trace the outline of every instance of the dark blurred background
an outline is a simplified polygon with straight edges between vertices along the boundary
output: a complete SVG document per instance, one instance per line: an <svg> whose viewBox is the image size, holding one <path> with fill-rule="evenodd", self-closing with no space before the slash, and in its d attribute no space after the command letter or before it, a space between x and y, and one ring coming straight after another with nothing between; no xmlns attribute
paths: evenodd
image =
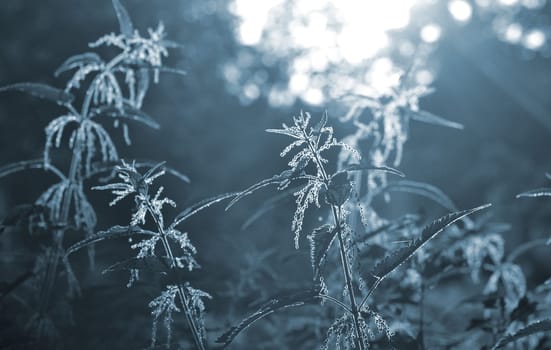
<svg viewBox="0 0 551 350"><path fill-rule="evenodd" d="M515 199L516 193L545 185L545 172L550 171L551 123L551 61L545 50L533 51L498 39L488 18L474 12L470 23L459 25L451 19L447 20L446 32L431 52L431 62L437 67L433 86L436 92L420 100L422 108L464 125L464 130L449 129L413 122L400 169L410 178L438 186L463 209L491 201L493 220L510 224L512 228L506 234L508 249L526 240L549 235L551 201ZM145 130L136 125L131 126L132 145L128 147L119 142L121 156L126 159L141 158L164 160L191 178L191 184L183 184L165 175L166 191L181 207L210 195L242 189L285 168L286 161L278 157L286 140L263 130L278 126L303 108L317 117L327 109L337 129L337 137L345 135L336 118L343 105L328 99L321 104L309 105L299 99L285 106L271 106L264 94L246 102L228 81L223 68L245 52L253 57L256 67L243 65L241 75L253 74L258 68L260 52L251 47L243 47L234 34L239 19L229 10L230 0L126 0L125 4L137 28L155 27L160 19L164 22L169 38L184 45L183 49L172 51L166 65L186 69L186 77L166 75L150 91L143 109L159 121L162 130ZM51 74L66 57L87 50L87 44L105 33L119 30L110 1L53 0L49 1L3 0L0 5L0 85L32 80L62 86ZM190 277L194 283L215 297L207 306L214 317L225 312L228 287L247 263L244 252L271 249L288 252L293 250L290 226L294 203L268 214L245 231L240 228L251 212L273 193L268 190L244 201L226 213L222 207L210 209L193 219L186 228L197 247L201 270ZM74 316L77 327L70 330L75 339L87 339L85 348L104 347L121 334L118 343L135 337L131 347L146 346L149 333L147 302L154 293L134 288L126 290L126 274L101 275L101 269L126 254L126 242L109 243L97 246L99 271L88 271L83 256L74 257L78 274L85 288L82 297L74 302ZM44 126L62 111L49 103L16 93L0 94L0 164L40 157L44 139ZM36 170L2 179L0 185L0 213L6 213L17 204L32 202L53 180ZM128 222L130 205L108 208L109 194L90 193L99 216L98 229ZM308 252L283 263L272 256L266 258L291 281L309 274ZM434 218L443 213L442 209L411 196L400 195L393 199L390 212L406 212L425 207ZM549 275L549 252L536 250L523 264L527 276ZM0 273L9 277L7 268L21 257L10 251L7 237L3 244ZM266 68L270 76L265 85L288 81L284 63ZM435 4L433 18L443 18L446 9ZM547 5L537 11L542 19L551 13Z"/></svg>

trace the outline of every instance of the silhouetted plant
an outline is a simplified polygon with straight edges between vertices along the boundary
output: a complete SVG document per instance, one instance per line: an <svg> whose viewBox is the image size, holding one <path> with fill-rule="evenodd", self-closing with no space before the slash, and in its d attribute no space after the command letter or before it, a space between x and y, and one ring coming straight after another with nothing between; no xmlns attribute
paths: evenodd
<svg viewBox="0 0 551 350"><path fill-rule="evenodd" d="M155 193L150 191L154 180L166 173L164 163L159 163L143 174L139 173L134 163L130 164L124 162L114 168L120 181L95 187L93 189L110 191L116 196L109 204L113 206L127 197L133 197L136 205L127 226L114 226L107 230L99 232L69 248L66 254L70 254L80 249L104 240L125 237L142 239L130 246L137 251L136 257L117 262L103 271L130 270L130 279L127 285L129 287L140 278L140 271L150 271L167 275L171 282L166 284L163 292L149 303L153 317L152 338L151 347L156 347L158 324L161 317L167 333L166 345L168 349L172 344L171 337L172 333L173 313L183 311L194 339L197 349L205 349L205 330L203 313L205 309L202 298L212 298L209 294L182 281L179 271L186 270L190 272L200 267L194 256L197 252L187 233L179 231L176 227L197 213L213 204L234 196L234 193L225 194L199 202L187 208L174 218L170 224L166 225L163 210L165 204L176 208L176 203L163 195L163 186L159 187ZM150 230L145 228L149 222L154 228Z"/></svg>
<svg viewBox="0 0 551 350"><path fill-rule="evenodd" d="M149 37L142 37L134 27L126 10L118 0L112 2L120 25L120 34L107 34L88 46L94 48L101 46L113 46L120 50L116 56L106 60L93 51L69 57L55 72L56 76L73 71L62 90L43 83L17 83L0 88L0 92L19 91L56 103L66 110L64 114L52 120L45 128L46 139L42 159L23 161L0 168L0 177L28 169L41 169L57 176L58 182L50 187L35 201L30 222L34 229L38 228L51 234L52 242L36 260L34 278L41 280L37 309L32 319L36 321L39 338L45 335L41 330L52 333L54 324L44 319L49 309L55 282L59 275L58 264L61 259L67 279L69 296L79 293L79 285L69 262L64 258L63 237L68 230L83 231L89 236L94 232L97 220L95 212L85 193L84 182L100 172L110 171L119 158L115 143L100 121L111 119L116 127L122 126L124 141L130 144L127 122L134 121L156 129L160 126L141 109L145 97L150 86L151 75L156 83L160 71L183 73L179 70L162 67L162 58L168 55L168 49L179 45L164 39L164 28L161 23L155 30L149 29ZM64 164L54 164L51 154L54 148L60 148L65 134L69 134L68 146L72 153L68 171L64 172ZM89 250L90 265L94 266L94 252L91 244ZM178 174L182 180L189 181L185 175ZM39 325L45 322L49 326Z"/></svg>

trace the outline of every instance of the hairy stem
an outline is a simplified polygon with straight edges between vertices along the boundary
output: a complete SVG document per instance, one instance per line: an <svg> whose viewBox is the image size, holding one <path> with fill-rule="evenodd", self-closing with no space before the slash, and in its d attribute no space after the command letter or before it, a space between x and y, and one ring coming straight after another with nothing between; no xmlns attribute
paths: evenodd
<svg viewBox="0 0 551 350"><path fill-rule="evenodd" d="M359 319L359 309L357 305L354 293L353 285L352 280L352 275L349 266L348 258L346 252L344 239L342 233L342 227L341 227L338 213L338 209L336 206L332 206L333 217L335 221L340 250L341 264L343 269L343 273L348 292L351 307L350 307L353 318L355 331L357 339L357 346L360 350L364 350L364 345Z"/></svg>
<svg viewBox="0 0 551 350"><path fill-rule="evenodd" d="M199 330L192 316L192 313L189 307L188 300L184 290L180 284L178 284L178 293L184 312L187 321L191 331L198 350L205 350L205 346ZM171 262L171 267L172 269L176 267L176 260L173 253L167 238L162 219L158 217L150 202L148 202L147 205L148 210L154 220L158 230L161 235L161 240L166 254L169 258Z"/></svg>
<svg viewBox="0 0 551 350"><path fill-rule="evenodd" d="M343 236L343 229L340 218L340 207L335 205L331 205L333 217L336 227L337 235L339 242L340 255L342 268L350 303L350 309L353 319L356 336L356 346L359 350L363 350L365 349L359 318L359 309L355 299L352 275L349 266L350 266L346 252L344 239ZM324 167L317 149L317 143L319 143L319 136L317 139L315 145L303 129L303 134L308 143L308 147L314 158L317 168L321 174L325 183L328 184L330 180Z"/></svg>

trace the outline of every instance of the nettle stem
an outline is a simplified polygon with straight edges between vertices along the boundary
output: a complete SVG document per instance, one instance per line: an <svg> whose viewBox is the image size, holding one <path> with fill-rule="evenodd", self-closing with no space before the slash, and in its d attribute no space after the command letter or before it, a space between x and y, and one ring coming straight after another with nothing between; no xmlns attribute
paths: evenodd
<svg viewBox="0 0 551 350"><path fill-rule="evenodd" d="M353 287L352 276L350 269L343 236L339 217L340 207L332 206L333 217L335 221L340 252L341 262L342 267L351 307L350 307L353 319L357 341L356 340L357 345L360 350L364 350L364 345L359 318L359 309L356 301Z"/></svg>
<svg viewBox="0 0 551 350"><path fill-rule="evenodd" d="M48 309L57 273L57 269L59 262L63 255L63 240L71 209L71 200L74 188L82 185L82 178L80 173L81 151L81 145L75 144L71 161L66 192L64 193L60 217L56 218L55 225L63 225L65 227L55 228L53 235L54 245L54 252L48 259L44 281L41 286L39 301L39 315L44 315ZM124 59L125 53L121 53L114 58L106 65L105 69L94 78L87 91L84 100L80 117L84 119L88 115L92 99L94 88L104 76L109 71ZM73 105L69 104L66 107L77 116L79 115ZM72 271L66 271L68 275L72 275Z"/></svg>
<svg viewBox="0 0 551 350"><path fill-rule="evenodd" d="M360 315L358 305L354 293L353 279L346 251L346 247L343 235L343 227L340 219L341 207L336 205L331 205L332 213L337 233L339 244L341 263L346 286L348 293L350 304L350 311L352 315L356 337L356 347L360 350L364 350L365 348L360 323ZM305 139L308 140L308 146L313 156L317 167L323 178L325 185L329 184L330 178L327 174L319 155L317 151L317 145L312 144L312 142L305 132L304 133ZM319 136L317 142L319 144Z"/></svg>
<svg viewBox="0 0 551 350"><path fill-rule="evenodd" d="M184 290L180 284L178 284L178 295L183 308L185 316L191 331L198 350L204 350L206 349L198 327L197 326L192 315L192 312L189 306L189 300ZM157 229L161 236L161 241L166 254L171 262L171 269L176 268L177 262L175 258L165 232L163 221L155 212L149 200L147 203L147 208L154 220L157 227Z"/></svg>
<svg viewBox="0 0 551 350"><path fill-rule="evenodd" d="M64 194L62 203L61 214L55 221L55 226L62 226L55 228L53 235L54 247L54 251L48 260L44 280L41 286L39 306L39 315L44 315L47 311L49 307L51 297L57 274L57 269L60 258L64 255L63 243L64 233L68 226L71 204L73 186L80 186L81 182L81 178L79 172L81 158L80 145L75 145L71 161L69 173L67 190ZM72 275L72 271L66 271L68 275Z"/></svg>

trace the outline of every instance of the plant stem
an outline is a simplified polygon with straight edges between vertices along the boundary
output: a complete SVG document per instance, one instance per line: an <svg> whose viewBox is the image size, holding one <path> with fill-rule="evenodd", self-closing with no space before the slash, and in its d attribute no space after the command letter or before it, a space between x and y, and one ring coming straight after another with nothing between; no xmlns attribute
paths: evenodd
<svg viewBox="0 0 551 350"><path fill-rule="evenodd" d="M420 314L419 323L419 338L420 346L421 350L425 350L424 331L424 313L425 293L425 289L424 276L421 276L420 297L420 301L419 310Z"/></svg>
<svg viewBox="0 0 551 350"><path fill-rule="evenodd" d="M68 186L66 192L64 193L60 217L56 218L55 224L64 226L56 228L53 234L54 246L54 252L48 259L44 281L41 285L39 304L39 315L43 315L47 312L57 273L57 268L60 259L63 255L63 244L64 233L66 229L69 218L73 186L79 184L78 170L81 157L79 145L75 145L70 167L69 176L66 181L68 181ZM68 274L72 273L67 271Z"/></svg>
<svg viewBox="0 0 551 350"><path fill-rule="evenodd" d="M54 248L53 255L49 256L47 263L44 281L41 286L39 301L39 315L44 315L48 308L50 301L59 262L64 253L63 246L63 240L71 209L71 200L73 193L73 187L82 185L81 177L79 173L81 158L81 145L75 144L70 166L67 189L63 196L62 206L60 216L54 220L56 225L65 225L65 227L57 228L53 232ZM82 108L81 118L85 118L88 114L94 89L93 88L104 75L106 71L110 71L113 67L124 59L124 53L118 55L107 64L104 71L97 75L93 80L86 93ZM65 105L75 116L79 115L72 104ZM71 270L66 273L72 274Z"/></svg>
<svg viewBox="0 0 551 350"><path fill-rule="evenodd" d="M187 321L192 333L195 342L198 350L205 350L205 346L204 346L200 332L192 316L192 314L188 304L188 299L182 286L178 283L178 293L184 312ZM147 207L149 212L154 220L158 230L161 235L161 240L166 254L169 258L171 262L171 267L173 270L176 266L176 259L175 259L171 248L166 236L166 234L162 220L155 212L150 202L148 200Z"/></svg>
<svg viewBox="0 0 551 350"><path fill-rule="evenodd" d="M353 318L355 331L357 339L357 346L360 350L364 350L364 345L359 319L359 310L356 301L353 288L352 277L345 248L345 243L342 234L342 227L341 227L338 213L338 209L336 206L332 206L333 217L335 221L340 251L341 263L349 297L351 307L350 307Z"/></svg>
<svg viewBox="0 0 551 350"><path fill-rule="evenodd" d="M333 217L336 227L337 235L339 242L340 255L342 268L350 303L350 309L353 319L356 336L356 347L360 350L364 350L365 349L359 318L359 309L357 305L354 293L351 270L350 272L348 258L346 253L345 244L343 236L343 230L340 219L340 206L332 205L331 206ZM317 151L317 144L312 144L312 141L303 129L303 134L308 143L308 147L314 158L317 168L321 174L325 183L328 184L330 180ZM319 136L318 138L316 143L319 143Z"/></svg>

